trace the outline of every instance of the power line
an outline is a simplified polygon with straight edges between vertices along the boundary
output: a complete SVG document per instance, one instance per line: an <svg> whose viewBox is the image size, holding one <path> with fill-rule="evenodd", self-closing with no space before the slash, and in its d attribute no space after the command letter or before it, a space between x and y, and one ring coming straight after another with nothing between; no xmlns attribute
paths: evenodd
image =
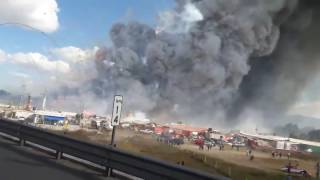
<svg viewBox="0 0 320 180"><path fill-rule="evenodd" d="M24 28L32 30L38 32L47 39L49 40L54 47L59 47L58 43L49 35L43 31L37 28L27 24L15 22L2 22L4 23L0 23L0 26L9 26L11 25L24 27ZM57 78L57 65L56 63L56 68L55 75ZM34 59L33 56L29 56L33 59ZM49 52L50 54L50 51Z"/></svg>
<svg viewBox="0 0 320 180"><path fill-rule="evenodd" d="M0 23L0 26L13 25L25 27L25 28L30 29L34 31L37 31L38 32L48 39L55 47L59 47L57 42L49 35L43 31L35 27L31 26L27 24L15 22L3 22L5 23Z"/></svg>

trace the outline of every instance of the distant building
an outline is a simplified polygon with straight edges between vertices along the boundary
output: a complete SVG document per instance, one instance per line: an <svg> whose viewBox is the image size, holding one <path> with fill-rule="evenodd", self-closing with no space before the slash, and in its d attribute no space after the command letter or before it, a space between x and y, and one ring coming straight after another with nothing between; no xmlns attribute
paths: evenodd
<svg viewBox="0 0 320 180"><path fill-rule="evenodd" d="M51 111L37 110L35 111L34 111L32 115L27 119L28 121L36 124L40 123L45 124L56 125L61 124L61 126L64 122L66 115L61 112Z"/></svg>
<svg viewBox="0 0 320 180"><path fill-rule="evenodd" d="M280 150L290 151L311 152L320 152L318 149L320 149L320 142L309 141L305 140L291 138L278 136L258 134L251 134L243 132L241 132L240 135L256 142L256 145L263 148L270 148Z"/></svg>
<svg viewBox="0 0 320 180"><path fill-rule="evenodd" d="M8 118L12 118L22 120L24 120L31 116L33 113L32 111L20 110L15 110L17 111L13 111L9 113L8 114Z"/></svg>
<svg viewBox="0 0 320 180"><path fill-rule="evenodd" d="M183 124L168 124L163 126L169 129L169 130L173 130L176 135L180 135L183 136L188 137L194 134L198 135L199 133L204 134L207 130L207 128L202 128L194 127Z"/></svg>
<svg viewBox="0 0 320 180"><path fill-rule="evenodd" d="M131 114L128 116L123 118L120 122L124 124L129 124L144 125L151 123L151 120L147 118L146 118L145 114L141 113L134 113L136 114Z"/></svg>

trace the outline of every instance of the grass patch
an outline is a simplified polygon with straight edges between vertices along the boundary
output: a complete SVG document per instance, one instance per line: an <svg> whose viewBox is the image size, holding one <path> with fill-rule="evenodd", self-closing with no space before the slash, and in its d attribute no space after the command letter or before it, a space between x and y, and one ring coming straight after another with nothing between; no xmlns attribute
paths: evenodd
<svg viewBox="0 0 320 180"><path fill-rule="evenodd" d="M127 138L126 140L119 144L119 148L136 153L141 155L145 155L171 162L175 163L183 161L185 162L185 166L215 174L223 175L235 180L282 180L286 179L286 174L279 171L279 173L268 172L261 170L237 165L218 159L211 157L195 152L187 150L183 150L160 143L156 142L152 139L150 139L143 137L136 136L131 138ZM311 178L299 177L293 177L293 179L297 179L302 180Z"/></svg>
<svg viewBox="0 0 320 180"><path fill-rule="evenodd" d="M220 159L197 152L190 150L181 149L157 142L157 141L149 136L139 135L134 135L130 137L124 137L117 140L117 147L121 149L125 150L129 152L141 155L148 156L166 161L173 163L184 161L185 166L196 169L208 172L213 174L225 176L235 180L285 180L287 175L286 174L276 170L272 171L266 171L256 168L249 167L224 161L223 159ZM95 132L89 132L80 130L73 132L68 132L65 135L73 137L79 139L92 142L106 144L106 139L111 135L105 134L98 134ZM312 179L312 178L299 177L295 176L291 179L297 180ZM267 164L268 162L273 160L265 159Z"/></svg>

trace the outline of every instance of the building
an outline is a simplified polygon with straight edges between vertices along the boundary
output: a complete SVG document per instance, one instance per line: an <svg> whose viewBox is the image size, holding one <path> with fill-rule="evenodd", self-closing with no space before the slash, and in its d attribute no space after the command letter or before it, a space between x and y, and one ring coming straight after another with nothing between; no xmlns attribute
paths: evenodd
<svg viewBox="0 0 320 180"><path fill-rule="evenodd" d="M176 135L185 136L183 137L188 137L192 135L196 135L203 134L207 131L207 128L203 128L188 126L190 125L180 124L168 124L163 127L168 129L173 131Z"/></svg>
<svg viewBox="0 0 320 180"><path fill-rule="evenodd" d="M165 131L165 128L161 126L155 126L153 129L154 133L160 135Z"/></svg>
<svg viewBox="0 0 320 180"><path fill-rule="evenodd" d="M9 111L5 114L8 114L6 115L9 119L10 118L18 120L24 120L31 116L33 113L32 111L20 110L16 110L14 111Z"/></svg>
<svg viewBox="0 0 320 180"><path fill-rule="evenodd" d="M42 123L40 124L58 125L63 125L65 120L65 114L61 113L63 112L50 111L40 110L35 110L37 111L33 111L33 113L28 119L28 121L37 124Z"/></svg>
<svg viewBox="0 0 320 180"><path fill-rule="evenodd" d="M320 142L317 142L304 140L292 138L277 136L270 135L252 134L241 132L241 136L243 136L251 140L253 140L254 139L258 147L269 148L280 150L290 151L303 152L319 152L320 154Z"/></svg>
<svg viewBox="0 0 320 180"><path fill-rule="evenodd" d="M144 114L140 113L134 113L136 114L131 114L128 116L123 118L120 122L120 123L127 124L145 125L151 123L151 120L147 118L146 117Z"/></svg>

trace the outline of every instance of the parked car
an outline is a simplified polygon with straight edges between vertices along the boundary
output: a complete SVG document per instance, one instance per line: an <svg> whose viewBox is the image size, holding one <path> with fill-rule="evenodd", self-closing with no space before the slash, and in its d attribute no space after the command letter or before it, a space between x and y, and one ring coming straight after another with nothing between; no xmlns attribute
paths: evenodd
<svg viewBox="0 0 320 180"><path fill-rule="evenodd" d="M144 130L139 130L139 132L146 134L152 134L154 132L152 130L148 129L142 129Z"/></svg>
<svg viewBox="0 0 320 180"><path fill-rule="evenodd" d="M185 143L184 142L183 138L174 138L173 140L172 138L172 143L176 145L180 145Z"/></svg>
<svg viewBox="0 0 320 180"><path fill-rule="evenodd" d="M245 147L246 146L245 143L241 142L233 142L232 145L234 147Z"/></svg>
<svg viewBox="0 0 320 180"><path fill-rule="evenodd" d="M291 166L290 171L291 174L295 174L296 175L309 177L310 175L305 169L301 169L297 167ZM286 166L281 168L281 171L286 172L288 172L288 165Z"/></svg>
<svg viewBox="0 0 320 180"><path fill-rule="evenodd" d="M20 121L24 121L26 119L23 117L18 117L19 122Z"/></svg>
<svg viewBox="0 0 320 180"><path fill-rule="evenodd" d="M203 145L204 143L204 139L195 139L193 142L194 144L199 145Z"/></svg>
<svg viewBox="0 0 320 180"><path fill-rule="evenodd" d="M205 140L204 143L204 145L208 145L215 146L215 142L211 140Z"/></svg>

